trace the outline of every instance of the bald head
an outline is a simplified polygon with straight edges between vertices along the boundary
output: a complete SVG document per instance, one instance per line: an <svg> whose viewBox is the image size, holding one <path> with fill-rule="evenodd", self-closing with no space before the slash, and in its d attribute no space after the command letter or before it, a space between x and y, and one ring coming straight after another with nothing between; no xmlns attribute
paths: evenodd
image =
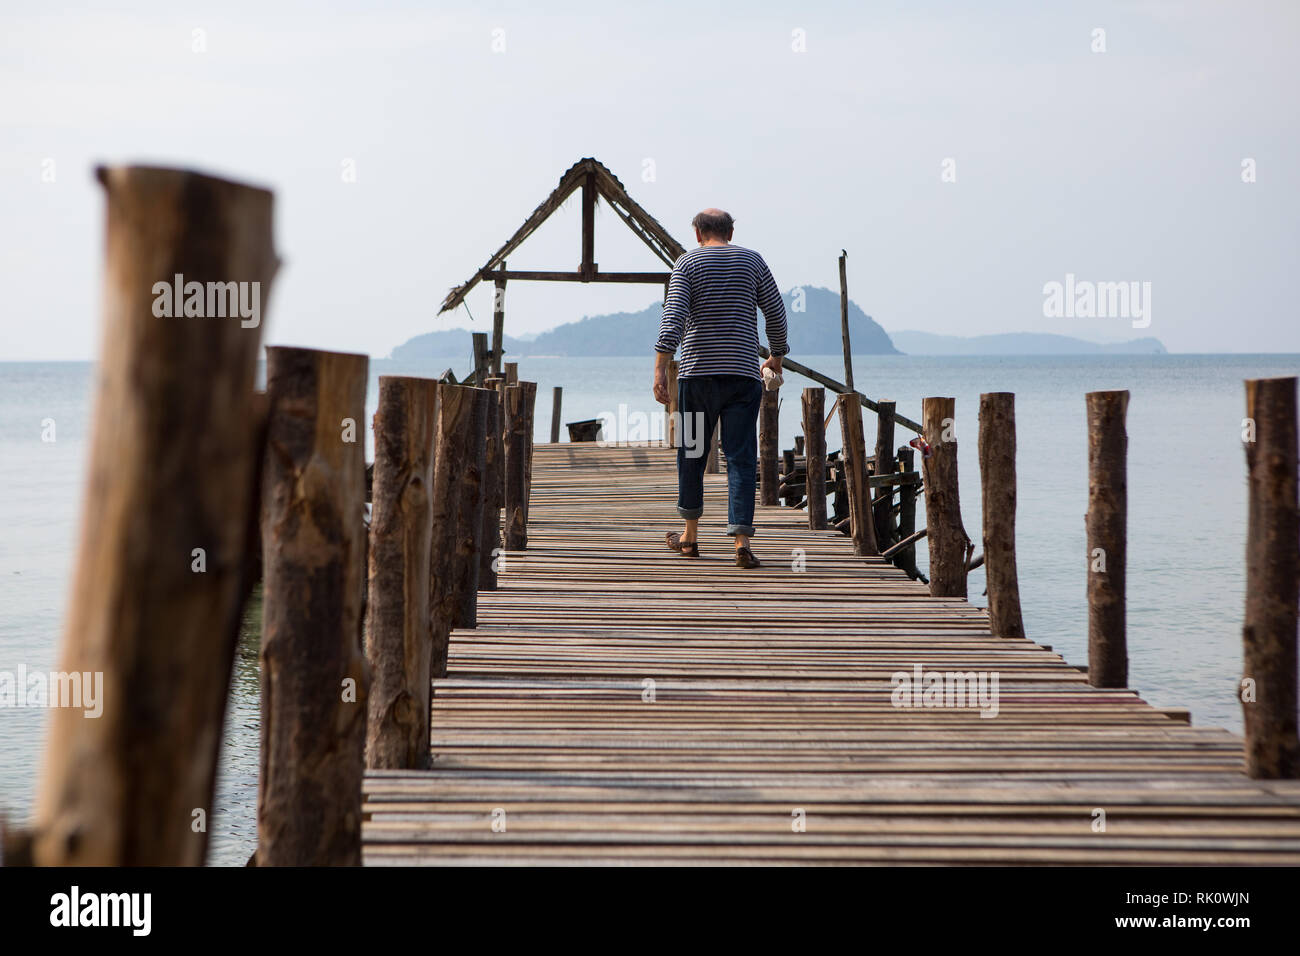
<svg viewBox="0 0 1300 956"><path fill-rule="evenodd" d="M710 239L730 242L734 228L734 220L730 214L720 209L708 208L697 214L692 220L692 224L697 233L697 237L702 241Z"/></svg>

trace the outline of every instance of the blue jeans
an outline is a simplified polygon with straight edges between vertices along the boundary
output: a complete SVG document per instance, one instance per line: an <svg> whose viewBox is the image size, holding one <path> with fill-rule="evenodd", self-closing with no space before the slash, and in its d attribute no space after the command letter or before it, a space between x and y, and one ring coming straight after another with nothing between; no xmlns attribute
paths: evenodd
<svg viewBox="0 0 1300 956"><path fill-rule="evenodd" d="M738 375L706 375L678 378L678 405L682 418L682 442L677 454L679 485L678 513L685 519L699 518L703 511L703 480L711 436L717 422L721 421L721 447L726 457L729 498L727 535L754 536L753 524L757 471L757 422L764 387L759 379Z"/></svg>

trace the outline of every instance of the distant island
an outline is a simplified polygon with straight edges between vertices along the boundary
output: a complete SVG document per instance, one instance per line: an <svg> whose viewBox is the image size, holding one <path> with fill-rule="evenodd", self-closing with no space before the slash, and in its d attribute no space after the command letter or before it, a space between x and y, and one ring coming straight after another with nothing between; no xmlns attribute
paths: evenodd
<svg viewBox="0 0 1300 956"><path fill-rule="evenodd" d="M1151 337L1107 344L1097 343L1059 334L1026 332L973 336L969 337L937 334L918 331L901 331L891 333L892 340L904 353L914 355L1071 355L1098 354L1166 354L1167 350L1158 339Z"/></svg>
<svg viewBox="0 0 1300 956"><path fill-rule="evenodd" d="M1156 338L1145 338L1123 343L1101 344L1061 335L1028 332L966 337L911 331L888 333L855 303L848 303L851 346L854 354L975 355L1054 355L1119 353L1138 354L1163 354L1166 350ZM662 305L656 302L637 312L624 312L585 317L544 332L518 336L504 335L503 347L510 359L542 356L606 357L648 355L657 339ZM789 339L792 356L838 354L842 349L839 293L825 288L804 286L791 288L784 296L789 322ZM461 365L472 353L471 330L457 328L423 333L392 349L391 359L403 361L446 360ZM483 331L491 330L484 322Z"/></svg>

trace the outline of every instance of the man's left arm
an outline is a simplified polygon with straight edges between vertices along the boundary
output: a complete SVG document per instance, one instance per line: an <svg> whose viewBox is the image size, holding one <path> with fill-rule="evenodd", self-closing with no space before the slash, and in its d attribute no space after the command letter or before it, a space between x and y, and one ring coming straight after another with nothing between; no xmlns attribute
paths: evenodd
<svg viewBox="0 0 1300 956"><path fill-rule="evenodd" d="M761 267L758 288L758 304L764 316L770 357L763 363L763 367L771 367L777 373L782 372L782 357L788 353L788 328L786 312L782 295L766 262L760 259Z"/></svg>

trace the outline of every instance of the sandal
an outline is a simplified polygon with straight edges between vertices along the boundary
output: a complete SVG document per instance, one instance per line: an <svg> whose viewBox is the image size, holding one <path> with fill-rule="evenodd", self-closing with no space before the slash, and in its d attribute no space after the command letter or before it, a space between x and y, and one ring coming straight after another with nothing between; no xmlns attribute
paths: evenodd
<svg viewBox="0 0 1300 956"><path fill-rule="evenodd" d="M750 569L761 567L762 564L748 547L741 547L736 550L736 565L741 568Z"/></svg>
<svg viewBox="0 0 1300 956"><path fill-rule="evenodd" d="M679 552L684 556L697 558L700 556L698 546L698 542L692 542L684 543L680 541L681 535L675 532L669 532L666 536L666 542L669 549Z"/></svg>

